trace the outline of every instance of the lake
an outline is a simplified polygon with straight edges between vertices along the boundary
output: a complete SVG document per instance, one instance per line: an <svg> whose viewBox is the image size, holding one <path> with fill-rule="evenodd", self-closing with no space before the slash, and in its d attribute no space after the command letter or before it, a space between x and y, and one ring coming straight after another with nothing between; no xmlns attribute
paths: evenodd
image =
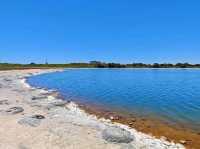
<svg viewBox="0 0 200 149"><path fill-rule="evenodd" d="M171 124L188 126L195 130L200 130L200 70L196 69L67 69L64 71L38 75L29 78L28 81L32 86L42 87L50 89L56 89L65 99L98 106L103 107L112 111L120 112L128 114L133 114L148 118L152 117L157 118L163 121Z"/></svg>

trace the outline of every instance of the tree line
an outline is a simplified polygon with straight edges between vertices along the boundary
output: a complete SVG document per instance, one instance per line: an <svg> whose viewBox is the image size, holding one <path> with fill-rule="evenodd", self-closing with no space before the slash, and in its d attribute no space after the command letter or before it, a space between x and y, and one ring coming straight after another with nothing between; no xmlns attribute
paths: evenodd
<svg viewBox="0 0 200 149"><path fill-rule="evenodd" d="M97 61L91 61L87 63L76 63L58 64L47 64L49 63L41 64L37 64L33 62L29 64L18 64L4 63L0 63L0 68L1 70L10 69L22 69L39 68L200 68L200 64L181 63L172 64L168 63L156 63L152 64L138 63L125 64L115 63L109 63Z"/></svg>
<svg viewBox="0 0 200 149"><path fill-rule="evenodd" d="M178 63L174 64L168 63L155 63L151 64L139 63L126 64L114 63L105 63L97 61L91 61L90 64L93 64L95 67L100 68L200 68L200 64L196 64L184 63Z"/></svg>

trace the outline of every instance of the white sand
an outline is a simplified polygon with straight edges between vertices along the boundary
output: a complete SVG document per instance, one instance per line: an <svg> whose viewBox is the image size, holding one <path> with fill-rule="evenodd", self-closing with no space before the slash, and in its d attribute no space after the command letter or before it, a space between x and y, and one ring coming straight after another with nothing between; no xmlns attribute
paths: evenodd
<svg viewBox="0 0 200 149"><path fill-rule="evenodd" d="M60 99L54 98L51 94L45 95L50 92L42 89L35 89L26 84L25 77L37 74L51 72L56 70L13 70L11 71L0 71L0 101L5 100L4 102L0 104L0 148L3 149L70 149L138 149L166 149L185 148L181 145L172 142L168 142L162 139L157 139L149 135L144 134L121 124L113 123L108 120L102 119L97 119L95 116L86 114L83 110L81 110L73 103L69 103L64 106L53 106L54 101L61 101ZM109 128L111 126L117 126L118 129L123 128L132 135L134 140L129 143L125 143L107 142L102 136L102 131ZM45 116L45 118L40 120L38 126L34 127L24 124L20 124L19 121L26 117L30 116L35 114L39 114ZM25 111L14 114L10 114L5 112L9 107L17 107L15 106L24 108ZM34 98L40 97L40 99L32 100Z"/></svg>

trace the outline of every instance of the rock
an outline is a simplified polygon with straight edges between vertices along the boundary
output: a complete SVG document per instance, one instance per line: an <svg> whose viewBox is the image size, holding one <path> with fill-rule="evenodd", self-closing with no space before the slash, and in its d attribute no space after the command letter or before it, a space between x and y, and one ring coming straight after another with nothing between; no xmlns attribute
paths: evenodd
<svg viewBox="0 0 200 149"><path fill-rule="evenodd" d="M5 78L4 81L9 82L13 81L12 80Z"/></svg>
<svg viewBox="0 0 200 149"><path fill-rule="evenodd" d="M134 124L131 122L128 123L130 127L131 126Z"/></svg>
<svg viewBox="0 0 200 149"><path fill-rule="evenodd" d="M47 109L49 109L57 107L64 107L68 102L69 101L59 100L57 101L55 101L48 104Z"/></svg>
<svg viewBox="0 0 200 149"><path fill-rule="evenodd" d="M39 119L45 119L45 116L41 115L33 115L32 118Z"/></svg>
<svg viewBox="0 0 200 149"><path fill-rule="evenodd" d="M20 93L25 91L23 90L17 89L13 89L12 91L19 92Z"/></svg>
<svg viewBox="0 0 200 149"><path fill-rule="evenodd" d="M41 87L40 87L36 87L36 89L45 89Z"/></svg>
<svg viewBox="0 0 200 149"><path fill-rule="evenodd" d="M160 139L164 141L167 141L167 138L164 136L163 135Z"/></svg>
<svg viewBox="0 0 200 149"><path fill-rule="evenodd" d="M35 91L37 89L33 88L29 88L30 91Z"/></svg>
<svg viewBox="0 0 200 149"><path fill-rule="evenodd" d="M46 118L42 115L32 115L34 116L25 117L18 121L19 124L24 125L31 126L32 127L36 127L40 125L42 119L44 119Z"/></svg>
<svg viewBox="0 0 200 149"><path fill-rule="evenodd" d="M8 103L9 105L8 100L0 100L0 105L8 105Z"/></svg>
<svg viewBox="0 0 200 149"><path fill-rule="evenodd" d="M114 120L114 117L112 116L108 117L112 120Z"/></svg>
<svg viewBox="0 0 200 149"><path fill-rule="evenodd" d="M64 106L69 102L65 101L57 101L50 103L55 106Z"/></svg>
<svg viewBox="0 0 200 149"><path fill-rule="evenodd" d="M20 144L19 147L19 149L29 149L26 145L22 144Z"/></svg>
<svg viewBox="0 0 200 149"><path fill-rule="evenodd" d="M10 108L4 112L11 114L15 114L23 112L25 110L21 107L12 107Z"/></svg>
<svg viewBox="0 0 200 149"><path fill-rule="evenodd" d="M26 79L26 77L21 76L17 76L17 79L22 80L22 79Z"/></svg>
<svg viewBox="0 0 200 149"><path fill-rule="evenodd" d="M131 119L132 122L136 122L136 119L134 118Z"/></svg>
<svg viewBox="0 0 200 149"><path fill-rule="evenodd" d="M123 144L121 148L122 149L136 149L136 147L131 144Z"/></svg>
<svg viewBox="0 0 200 149"><path fill-rule="evenodd" d="M33 100L39 100L47 98L47 96L36 96L38 97L34 96L30 99Z"/></svg>
<svg viewBox="0 0 200 149"><path fill-rule="evenodd" d="M117 127L108 127L110 128L105 128L107 129L103 130L102 135L103 139L104 139L109 142L122 143L129 143L133 141L134 140L134 136L132 136L130 132L129 132L124 129Z"/></svg>
<svg viewBox="0 0 200 149"><path fill-rule="evenodd" d="M45 93L41 93L42 96L46 96L57 95L59 93L56 91L49 91Z"/></svg>
<svg viewBox="0 0 200 149"><path fill-rule="evenodd" d="M183 140L178 141L182 144L186 144L186 142L187 141Z"/></svg>
<svg viewBox="0 0 200 149"><path fill-rule="evenodd" d="M119 120L121 118L118 116L110 116L108 117L112 120Z"/></svg>

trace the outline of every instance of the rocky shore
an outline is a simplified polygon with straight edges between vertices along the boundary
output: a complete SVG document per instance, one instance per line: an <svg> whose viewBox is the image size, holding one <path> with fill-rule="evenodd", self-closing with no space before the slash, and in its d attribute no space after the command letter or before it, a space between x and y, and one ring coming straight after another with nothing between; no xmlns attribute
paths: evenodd
<svg viewBox="0 0 200 149"><path fill-rule="evenodd" d="M97 119L95 115L90 115L78 108L76 104L72 102L64 101L55 95L55 91L48 91L44 89L31 87L26 82L26 78L37 74L53 72L59 70L13 70L11 71L0 71L0 148L5 149L38 149L36 148L45 149L181 149L185 147L180 144L176 144L172 142L168 142L164 138L158 139L146 134L139 132L132 128L118 123L114 123L109 120L103 119Z"/></svg>

